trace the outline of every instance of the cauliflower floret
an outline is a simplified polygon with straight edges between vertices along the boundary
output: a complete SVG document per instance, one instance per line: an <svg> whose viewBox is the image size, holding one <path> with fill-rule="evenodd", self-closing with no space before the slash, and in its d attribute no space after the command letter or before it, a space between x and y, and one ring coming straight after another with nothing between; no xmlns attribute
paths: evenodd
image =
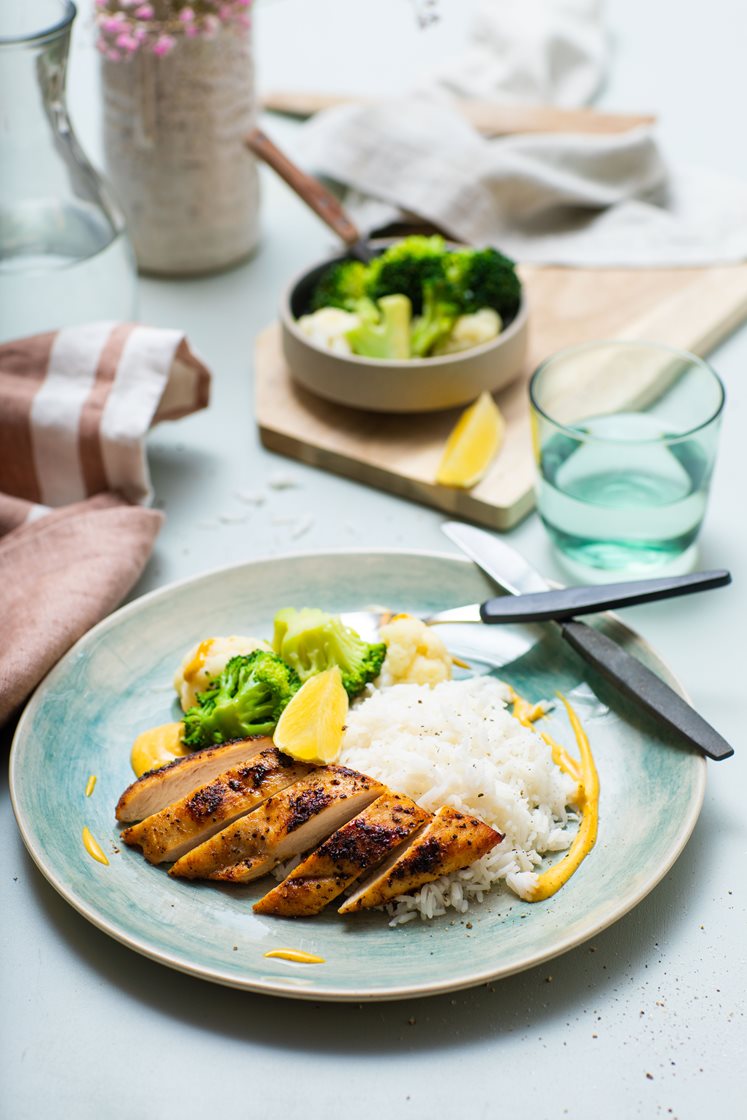
<svg viewBox="0 0 747 1120"><path fill-rule="evenodd" d="M256 649L260 649L272 652L271 646L266 642L256 638L240 636L224 636L206 639L195 645L185 656L174 678L174 687L179 697L182 708L185 712L197 703L197 693L206 690L212 681L220 675L231 657L250 653Z"/></svg>
<svg viewBox="0 0 747 1120"><path fill-rule="evenodd" d="M336 307L323 307L312 313L300 317L297 321L298 328L317 346L329 349L337 353L350 354L352 350L346 336L348 331L361 326L361 318L355 314Z"/></svg>
<svg viewBox="0 0 747 1120"><path fill-rule="evenodd" d="M498 335L502 329L502 321L500 315L494 310L490 308L483 308L474 313L463 315L457 318L450 333L434 346L432 353L436 355L442 355L459 352L466 350L489 341Z"/></svg>
<svg viewBox="0 0 747 1120"><path fill-rule="evenodd" d="M401 616L380 628L380 637L387 645L387 654L383 664L380 682L382 686L403 683L427 684L433 686L452 677L452 663L451 658L441 638L430 628L418 619L408 616Z"/></svg>

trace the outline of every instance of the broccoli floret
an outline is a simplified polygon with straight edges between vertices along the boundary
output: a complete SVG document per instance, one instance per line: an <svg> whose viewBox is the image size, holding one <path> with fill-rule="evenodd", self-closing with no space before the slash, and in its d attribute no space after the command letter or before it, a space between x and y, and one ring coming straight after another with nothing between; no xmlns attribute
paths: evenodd
<svg viewBox="0 0 747 1120"><path fill-rule="evenodd" d="M349 627L344 626L339 617L315 608L286 608L276 614L274 624L273 649L295 670L302 681L335 665L341 670L343 684L349 696L354 697L371 680L378 676L386 653L385 643L368 643Z"/></svg>
<svg viewBox="0 0 747 1120"><path fill-rule="evenodd" d="M192 747L202 747L252 735L266 735L273 731L282 712L301 684L298 674L275 654L262 650L256 650L249 654L236 656L228 661L223 671L209 690L198 694L198 703L185 713L183 742Z"/></svg>
<svg viewBox="0 0 747 1120"><path fill-rule="evenodd" d="M460 313L460 307L454 300L448 287L439 281L428 281L424 286L423 314L413 321L410 344L413 357L424 357L431 353L433 347L449 335Z"/></svg>
<svg viewBox="0 0 747 1120"><path fill-rule="evenodd" d="M346 337L354 353L366 357L380 359L406 359L410 357L410 329L412 318L410 299L403 295L392 295L384 297L377 302L382 317L378 322L367 318L358 326L346 332Z"/></svg>
<svg viewBox="0 0 747 1120"><path fill-rule="evenodd" d="M428 356L447 337L458 317L472 315L484 309L494 309L505 327L515 318L521 302L521 285L512 261L494 248L449 250L442 236L412 235L399 241L366 265L359 261L347 260L330 266L322 275L312 295L312 310L333 306L357 314L363 323L345 336L354 352L364 357L399 359ZM411 327L411 339L404 338Z"/></svg>
<svg viewBox="0 0 747 1120"><path fill-rule="evenodd" d="M479 250L461 249L449 254L445 267L453 298L457 299L462 314L472 314L484 308L491 308L498 312L505 326L517 315L521 297L521 285L512 261L493 248Z"/></svg>
<svg viewBox="0 0 747 1120"><path fill-rule="evenodd" d="M431 236L413 235L403 239L372 260L368 267L366 290L371 299L379 300L383 297L396 294L406 295L410 301L415 315L422 311L425 283L431 280L443 280L445 263L448 256L444 239L437 235Z"/></svg>
<svg viewBox="0 0 747 1120"><path fill-rule="evenodd" d="M328 267L322 274L316 284L311 297L311 311L326 307L337 307L350 311L356 311L358 302L366 298L367 265L357 260L344 260Z"/></svg>

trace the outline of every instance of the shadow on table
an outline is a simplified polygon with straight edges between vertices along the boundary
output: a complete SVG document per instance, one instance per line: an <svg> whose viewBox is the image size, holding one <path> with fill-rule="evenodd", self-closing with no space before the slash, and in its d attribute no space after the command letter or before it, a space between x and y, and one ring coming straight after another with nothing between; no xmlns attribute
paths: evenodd
<svg viewBox="0 0 747 1120"><path fill-rule="evenodd" d="M149 444L148 459L153 489L158 498L156 505L171 505L175 502L188 504L187 508L195 510L194 494L214 485L214 479L219 470L219 458L197 447L188 447L186 443L175 443L159 442L154 437Z"/></svg>
<svg viewBox="0 0 747 1120"><path fill-rule="evenodd" d="M648 960L658 960L669 937L674 937L692 881L706 881L716 856L707 838L717 826L723 832L728 823L715 820L715 810L706 805L692 840L668 876L648 898L615 925L568 954L512 977L459 993L385 1003L339 1004L295 1001L228 989L170 970L126 949L86 922L53 891L27 856L28 880L42 911L72 952L122 994L193 1028L259 1046L324 1054L381 1054L459 1048L480 1040L497 1039L504 1035L543 1032L584 1013L592 1026L597 1005L619 990L623 999L634 976L639 980Z"/></svg>

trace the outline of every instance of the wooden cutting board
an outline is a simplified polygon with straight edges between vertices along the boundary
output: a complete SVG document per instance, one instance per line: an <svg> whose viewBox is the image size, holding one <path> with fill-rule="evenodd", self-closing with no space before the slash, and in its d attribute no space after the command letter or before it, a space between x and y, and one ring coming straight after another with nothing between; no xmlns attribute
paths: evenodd
<svg viewBox="0 0 747 1120"><path fill-rule="evenodd" d="M506 420L506 442L486 477L470 491L439 487L433 481L444 443L461 410L411 415L373 414L338 406L311 395L293 383L282 354L279 325L273 323L257 339L255 359L256 416L263 444L272 450L500 531L511 528L533 508L533 463L529 428L527 381L539 362L561 347L595 339L618 338L655 340L705 355L747 317L747 264L703 269L593 270L525 266L520 269L531 311L528 361L520 378L495 396Z"/></svg>

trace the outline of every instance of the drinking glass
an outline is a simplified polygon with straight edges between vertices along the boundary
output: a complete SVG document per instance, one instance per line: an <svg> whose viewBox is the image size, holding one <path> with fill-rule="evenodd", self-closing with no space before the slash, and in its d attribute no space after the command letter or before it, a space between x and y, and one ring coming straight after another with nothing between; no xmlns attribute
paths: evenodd
<svg viewBox="0 0 747 1120"><path fill-rule="evenodd" d="M712 367L698 356L655 343L634 341L600 341L563 349L542 363L532 377L529 387L533 445L537 468L537 501L539 514L556 548L575 570L604 579L604 572L644 573L661 566L687 566L694 556L694 544L703 520L714 463L725 395L722 383Z"/></svg>
<svg viewBox="0 0 747 1120"><path fill-rule="evenodd" d="M68 118L65 99L66 71L71 28L77 10L71 0L0 0L0 341L99 319L128 320L134 317L136 284L134 261L121 210L81 149Z"/></svg>

